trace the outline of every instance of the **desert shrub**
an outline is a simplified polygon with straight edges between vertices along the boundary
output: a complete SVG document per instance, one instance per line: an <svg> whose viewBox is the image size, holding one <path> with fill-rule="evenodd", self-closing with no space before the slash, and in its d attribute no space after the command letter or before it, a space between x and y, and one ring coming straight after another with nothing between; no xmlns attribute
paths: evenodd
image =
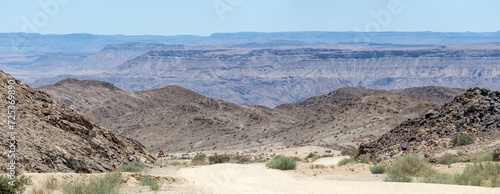
<svg viewBox="0 0 500 194"><path fill-rule="evenodd" d="M356 161L352 158L346 158L342 159L342 160L338 162L339 167L340 166L344 165L348 163L353 163Z"/></svg>
<svg viewBox="0 0 500 194"><path fill-rule="evenodd" d="M344 156L353 156L357 153L355 151L350 149L344 148L343 150L342 148L341 155Z"/></svg>
<svg viewBox="0 0 500 194"><path fill-rule="evenodd" d="M142 177L141 178L139 184L143 186L149 186L151 190L155 191L159 190L159 186L158 182L151 177L152 176L147 175Z"/></svg>
<svg viewBox="0 0 500 194"><path fill-rule="evenodd" d="M321 169L326 168L326 166L319 164L314 164L310 166L310 169Z"/></svg>
<svg viewBox="0 0 500 194"><path fill-rule="evenodd" d="M332 154L325 154L321 156L322 158L327 157L334 157L334 155Z"/></svg>
<svg viewBox="0 0 500 194"><path fill-rule="evenodd" d="M452 139L451 142L453 146L462 146L471 144L475 141L474 140L472 137L468 135L463 133L458 133L460 134L455 134Z"/></svg>
<svg viewBox="0 0 500 194"><path fill-rule="evenodd" d="M460 159L456 157L452 157L454 158L450 158L447 162L446 160L445 164L450 165L454 163L456 163L460 162Z"/></svg>
<svg viewBox="0 0 500 194"><path fill-rule="evenodd" d="M230 157L226 155L213 155L213 156L208 157L210 164L215 164L228 162L230 159Z"/></svg>
<svg viewBox="0 0 500 194"><path fill-rule="evenodd" d="M467 165L463 172L454 176L453 177L453 184L464 185L481 186L496 187L500 187L500 163L486 162L488 163L476 163Z"/></svg>
<svg viewBox="0 0 500 194"><path fill-rule="evenodd" d="M437 173L437 172L428 166L427 167L426 163L423 158L413 155L408 155L404 156L398 157L392 165L386 169L388 175L385 181L394 182L411 182L413 177L427 176L431 176Z"/></svg>
<svg viewBox="0 0 500 194"><path fill-rule="evenodd" d="M117 189L123 180L123 178L119 172L115 172L113 173L107 173L104 177L100 178L95 178L88 181L88 183L82 182L78 182L70 183L63 185L62 190L63 194L87 194L104 193L109 194L118 193Z"/></svg>
<svg viewBox="0 0 500 194"><path fill-rule="evenodd" d="M395 162L391 165L392 170L393 169L409 176L421 176L427 173L432 170L426 163L424 159L418 156L414 155L408 155L406 156L402 156L397 158Z"/></svg>
<svg viewBox="0 0 500 194"><path fill-rule="evenodd" d="M442 184L453 184L453 175L448 174L444 173L437 173L427 176L423 177L421 180L421 182L427 183Z"/></svg>
<svg viewBox="0 0 500 194"><path fill-rule="evenodd" d="M272 159L272 160L267 163L266 162L266 167L274 169L287 170L291 170L296 168L296 162L289 157L283 156L279 156Z"/></svg>
<svg viewBox="0 0 500 194"><path fill-rule="evenodd" d="M242 164L246 164L251 163L253 162L249 156L237 155L238 156L231 157L231 161L235 163Z"/></svg>
<svg viewBox="0 0 500 194"><path fill-rule="evenodd" d="M55 190L59 188L59 184L58 184L57 180L53 179L54 178L51 178L47 179L44 183L44 188L47 189L51 190Z"/></svg>
<svg viewBox="0 0 500 194"><path fill-rule="evenodd" d="M486 153L481 155L474 161L479 163L482 162L489 161L493 161L493 157L492 153Z"/></svg>
<svg viewBox="0 0 500 194"><path fill-rule="evenodd" d="M369 168L371 169L370 170L372 174L383 174L385 171L385 166L373 166Z"/></svg>
<svg viewBox="0 0 500 194"><path fill-rule="evenodd" d="M360 157L358 161L359 163L363 163L367 164L371 162L372 162L374 161L370 158L365 156L361 157Z"/></svg>
<svg viewBox="0 0 500 194"><path fill-rule="evenodd" d="M11 181L10 177L4 175L0 175L0 191L3 193L21 193L25 190L27 186L32 184L31 177L26 177L28 176L24 175L20 169L16 168L14 171L15 178L14 182L14 186L10 185L8 181Z"/></svg>
<svg viewBox="0 0 500 194"><path fill-rule="evenodd" d="M125 165L121 165L118 169L118 172L130 172L141 173L145 172L145 169L143 168L138 167L132 164L123 164Z"/></svg>
<svg viewBox="0 0 500 194"><path fill-rule="evenodd" d="M205 164L206 160L206 155L202 153L198 153L198 154L194 156L191 162L191 164L197 166L197 165L201 165Z"/></svg>
<svg viewBox="0 0 500 194"><path fill-rule="evenodd" d="M387 170L387 176L385 180L387 182L412 182L412 178L409 176L399 171L392 169L394 168L388 167Z"/></svg>

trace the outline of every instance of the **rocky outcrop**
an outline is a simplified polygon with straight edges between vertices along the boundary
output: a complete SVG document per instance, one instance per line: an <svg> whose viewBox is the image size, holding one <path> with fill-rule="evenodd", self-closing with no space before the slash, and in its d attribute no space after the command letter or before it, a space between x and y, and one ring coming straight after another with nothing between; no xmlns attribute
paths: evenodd
<svg viewBox="0 0 500 194"><path fill-rule="evenodd" d="M451 102L445 104L441 108L427 113L424 117L410 120L402 123L387 133L377 140L370 143L361 145L359 148L360 155L368 155L375 158L384 157L390 157L404 153L428 154L453 147L450 141L455 134L464 133L476 139L476 144L485 144L492 143L494 146L500 134L500 92L486 89L472 88L463 94L458 96Z"/></svg>
<svg viewBox="0 0 500 194"><path fill-rule="evenodd" d="M127 163L134 163L138 165L151 165L155 159L145 147L137 141L121 136L116 135L110 131L96 124L89 121L73 110L59 104L47 94L33 89L1 71L0 72L0 95L4 96L0 100L1 110L6 110L9 105L8 96L9 86L14 88L16 125L12 131L15 132L16 144L16 154L17 166L29 172L81 172L86 173L107 171ZM0 157L0 163L7 164L10 160L8 155L9 145L4 143ZM9 126L7 111L1 111L0 116L0 123L5 130ZM12 134L0 133L0 139L5 140L11 138Z"/></svg>

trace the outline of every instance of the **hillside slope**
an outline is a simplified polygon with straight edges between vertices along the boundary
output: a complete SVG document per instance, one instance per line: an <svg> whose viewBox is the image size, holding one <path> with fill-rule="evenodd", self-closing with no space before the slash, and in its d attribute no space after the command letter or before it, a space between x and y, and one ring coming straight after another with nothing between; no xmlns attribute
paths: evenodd
<svg viewBox="0 0 500 194"><path fill-rule="evenodd" d="M131 162L140 165L151 165L155 159L143 145L132 139L117 135L104 128L87 120L73 110L59 104L44 92L36 91L0 70L0 92L3 96L0 100L0 104L3 110L0 114L0 124L6 129L10 126L8 121L14 121L7 113L10 98L8 97L9 91L13 87L15 102L15 124L11 133L0 133L0 138L6 140L15 136L16 140L16 153L17 165L30 172L81 172L85 173L106 171L116 168L120 165ZM6 164L11 161L6 148L0 155L0 163Z"/></svg>
<svg viewBox="0 0 500 194"><path fill-rule="evenodd" d="M397 124L405 120L418 117L439 106L419 98L404 95L388 94L369 95L356 99L337 104L326 101L305 106L299 106L289 109L271 109L259 106L245 106L205 97L196 93L178 86L169 86L164 88L139 92L128 92L121 90L109 83L97 81L66 79L54 85L38 88L52 95L62 103L83 113L93 120L116 132L138 140L152 150L162 149L169 151L190 150L237 149L260 147L267 145L285 145L289 146L310 145L319 145L335 148L350 146L351 147L374 140ZM362 89L352 89L337 91L351 97L364 92L354 92ZM433 87L420 89L425 93L432 93ZM381 93L388 93L383 91L377 91Z"/></svg>
<svg viewBox="0 0 500 194"><path fill-rule="evenodd" d="M462 155L470 155L475 153L488 152L492 151L500 146L500 141L498 140L500 133L500 92L486 89L472 88L465 93L456 97L452 102L447 103L437 110L429 113L423 117L410 120L402 123L385 134L380 138L367 144L361 145L359 149L361 155L368 155L375 158L387 157L391 157L406 153L416 153L432 155L449 149L461 152ZM459 133L464 133L470 135L475 139L475 143L465 146L460 146L454 147L450 142L453 136Z"/></svg>

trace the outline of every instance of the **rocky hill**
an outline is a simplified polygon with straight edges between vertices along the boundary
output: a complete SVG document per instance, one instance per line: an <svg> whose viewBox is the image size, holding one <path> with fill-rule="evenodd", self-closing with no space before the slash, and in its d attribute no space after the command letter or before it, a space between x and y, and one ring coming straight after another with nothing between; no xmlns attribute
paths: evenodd
<svg viewBox="0 0 500 194"><path fill-rule="evenodd" d="M276 107L276 109L285 110L297 113L303 115L304 117L308 117L312 115L323 114L328 111L323 107L329 107L333 104L341 104L359 98L372 95L387 94L392 94L416 97L435 104L443 104L452 101L454 97L466 91L464 89L440 87L434 86L428 86L426 87L417 87L398 90L379 90L363 88L347 87L338 89L327 94L311 97L299 102L295 103L283 104Z"/></svg>
<svg viewBox="0 0 500 194"><path fill-rule="evenodd" d="M52 95L62 103L81 112L94 121L116 132L138 140L152 150L162 147L166 151L190 150L194 148L207 150L216 147L220 149L227 149L232 146L244 146L248 144L255 144L259 134L259 130L284 127L292 125L297 120L292 116L281 113L281 111L258 106L243 106L205 97L194 92L178 86L170 86L158 89L138 92L128 92L118 89L111 84L105 82L84 80L67 79L52 85L43 87L38 89Z"/></svg>
<svg viewBox="0 0 500 194"><path fill-rule="evenodd" d="M128 92L121 90L109 83L97 81L67 79L52 85L39 88L53 96L62 103L86 115L92 120L116 132L138 140L152 150L163 149L171 152L180 150L239 149L257 147L268 145L321 145L334 148L349 146L353 147L377 138L400 122L421 116L431 109L435 109L439 106L417 97L383 93L387 94L369 95L341 103L332 103L326 102L313 104L308 106L299 106L289 109L271 109L259 106L245 106L205 97L194 92L178 86L169 86L164 88L139 92ZM358 89L352 88L333 92L353 96L358 95ZM424 93L433 94L436 88L431 87L419 89ZM442 93L436 92L436 97ZM446 91L446 87L441 90Z"/></svg>
<svg viewBox="0 0 500 194"><path fill-rule="evenodd" d="M418 97L433 103L438 104L443 104L447 102L452 101L454 97L465 92L465 89L440 87L431 86L425 87L417 87L398 90L379 90L363 88L350 87L346 87L338 89L327 94L311 97L297 103L283 104L276 107L276 108L283 109L288 108L288 109L297 107L302 106L309 106L319 104L340 104L362 97L370 95L383 94L394 94Z"/></svg>
<svg viewBox="0 0 500 194"><path fill-rule="evenodd" d="M115 118L131 112L160 107L172 106L172 105L185 103L185 102L199 99L204 97L196 93L178 86L168 86L163 88L139 92L128 92L122 90L110 83L101 81L89 80L65 79L53 85L45 86L37 89L47 93L54 97L59 102L82 113L92 121L100 123L106 119Z"/></svg>
<svg viewBox="0 0 500 194"><path fill-rule="evenodd" d="M451 102L445 104L440 108L434 111L429 112L423 117L409 120L402 123L385 134L380 138L367 144L360 145L359 150L361 155L368 155L374 158L391 157L406 153L414 153L431 155L446 150L454 150L460 155L470 155L475 153L490 152L500 146L499 136L500 132L500 92L477 88L472 88L463 94L458 96ZM450 141L455 134L464 133L474 138L476 142L470 145L453 147Z"/></svg>
<svg viewBox="0 0 500 194"><path fill-rule="evenodd" d="M16 140L15 155L18 167L30 172L81 172L86 173L107 171L126 163L134 163L138 165L151 165L155 159L143 145L135 140L118 135L87 120L74 110L61 105L45 93L33 89L0 70L0 92L3 97L0 100L0 104L3 110L0 114L0 123L6 131L12 125L7 122L14 121L7 113L8 107L11 103L8 101L13 98L7 96L14 86L15 110L15 118L15 124L11 133L0 133L0 138L6 140L15 136ZM9 144L4 144L4 148L0 156L0 163L7 164L10 160L8 153L10 148Z"/></svg>
<svg viewBox="0 0 500 194"><path fill-rule="evenodd" d="M304 142L329 147L356 147L360 144L367 143L376 139L400 123L409 119L420 117L428 111L440 107L437 105L416 97L391 94L378 94L374 95L369 95L349 101L338 105L332 104L314 105L298 110L303 110L299 114L304 115L305 119L293 126L291 132L296 134L295 139L302 143Z"/></svg>

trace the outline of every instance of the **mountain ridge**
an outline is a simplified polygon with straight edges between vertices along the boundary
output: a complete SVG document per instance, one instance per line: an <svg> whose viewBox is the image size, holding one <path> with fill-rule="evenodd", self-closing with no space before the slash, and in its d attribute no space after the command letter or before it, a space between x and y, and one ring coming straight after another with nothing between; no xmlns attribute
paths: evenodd
<svg viewBox="0 0 500 194"><path fill-rule="evenodd" d="M15 101L15 120L16 124L14 130L16 134L16 154L17 166L29 172L79 172L83 173L104 172L115 169L124 164L131 163L141 166L151 166L156 160L142 144L133 139L118 135L86 119L74 110L61 105L45 93L33 89L0 70L0 90L4 98L0 98L0 104L5 110L12 104L7 101L7 94L13 94ZM8 126L7 111L2 111L0 121L1 126ZM1 152L0 159L1 163L8 163L8 152ZM0 133L1 139L7 139L10 134Z"/></svg>
<svg viewBox="0 0 500 194"><path fill-rule="evenodd" d="M386 93L374 95L368 95L339 104L325 103L286 109L274 109L258 106L239 105L214 99L208 98L179 86L171 86L161 89L136 92L128 92L121 90L111 90L101 87L86 87L83 80L78 82L47 86L39 88L63 102L67 99L76 99L65 105L72 107L88 115L95 115L93 119L116 132L135 138L146 145L150 150L155 151L162 148L166 151L228 149L250 148L256 146L268 146L277 144L290 146L307 145L312 143L334 148L349 146L354 147L360 143L375 139L392 126L408 119L418 117L439 106L426 101L420 98ZM94 101L89 101L90 105L80 104L78 99L91 99L84 95L93 95ZM95 91L104 95L94 96ZM276 137L288 137L285 139L276 139ZM138 102L129 100L139 98ZM122 111L115 114L111 111ZM217 141L224 138L224 142Z"/></svg>

